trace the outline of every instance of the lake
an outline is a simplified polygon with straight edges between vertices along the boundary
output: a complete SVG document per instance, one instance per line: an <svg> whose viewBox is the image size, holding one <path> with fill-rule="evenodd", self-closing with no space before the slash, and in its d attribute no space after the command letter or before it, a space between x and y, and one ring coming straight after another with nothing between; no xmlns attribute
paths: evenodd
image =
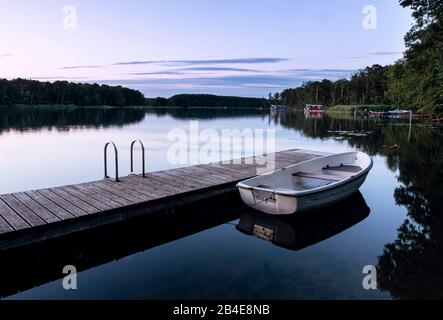
<svg viewBox="0 0 443 320"><path fill-rule="evenodd" d="M300 149L326 153L362 150L373 157L374 166L360 192L344 202L325 209L291 217L278 218L261 214L244 207L236 192L184 207L172 212L154 214L122 223L0 254L0 296L9 299L376 299L443 298L443 207L441 199L443 187L443 135L440 127L398 119L367 119L350 116L329 116L317 117L291 111L276 113L255 109L143 109L139 108L117 109L80 108L76 109L25 108L12 110L0 107L0 194L97 180L103 178L103 145L111 139L119 147L120 175L129 174L129 147L132 139L141 138L147 149L147 171L156 171L181 166L169 163L167 154L172 143L167 138L172 129L187 129L192 121L203 129L274 129L277 150ZM62 286L62 270L68 264L78 268L78 290L65 291ZM362 271L365 266L376 266L378 290L366 290L362 284L366 275ZM254 232L254 224L263 227L272 233L272 237ZM141 165L136 157L137 169Z"/></svg>

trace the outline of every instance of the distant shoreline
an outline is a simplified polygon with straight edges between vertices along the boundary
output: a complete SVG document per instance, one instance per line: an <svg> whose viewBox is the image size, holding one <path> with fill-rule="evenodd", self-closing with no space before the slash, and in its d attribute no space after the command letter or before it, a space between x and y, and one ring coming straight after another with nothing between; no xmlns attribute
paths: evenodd
<svg viewBox="0 0 443 320"><path fill-rule="evenodd" d="M58 110L62 109L66 110L87 109L112 110L119 109L117 110L132 109L158 109L156 110L165 109L178 110L193 109L191 110L200 109L234 110L253 110L251 109L260 110L266 110L270 108L263 106L228 106L224 107L216 106L163 106L141 105L119 106L100 105L84 106L69 104L38 104L34 105L22 104L17 104L15 105L0 105L0 109L30 109L53 110ZM391 111L397 109L397 106L387 105L337 105L335 106L327 107L324 111L328 114L352 114L366 110L381 112ZM413 110L414 115L418 115L432 117L439 117L439 113L425 112L419 112ZM288 110L303 112L303 108L292 107L288 107Z"/></svg>
<svg viewBox="0 0 443 320"><path fill-rule="evenodd" d="M229 106L225 107L213 106L189 106L185 107L179 106L157 106L143 105L121 106L110 106L106 105L98 106L82 106L69 104L65 105L58 104L58 105L49 104L29 105L19 104L17 105L0 105L0 108L31 108L35 109L39 108L46 109L104 109L131 109L135 108L146 109L266 109L263 107L258 106L256 107L241 107Z"/></svg>

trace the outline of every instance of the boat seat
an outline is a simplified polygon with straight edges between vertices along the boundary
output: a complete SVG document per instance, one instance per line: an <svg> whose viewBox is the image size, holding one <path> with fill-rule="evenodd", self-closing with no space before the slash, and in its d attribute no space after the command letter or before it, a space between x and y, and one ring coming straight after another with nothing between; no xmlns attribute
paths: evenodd
<svg viewBox="0 0 443 320"><path fill-rule="evenodd" d="M315 173L303 172L297 172L292 175L300 177L317 179L321 180L334 181L336 182L344 179L341 177L333 175L319 174Z"/></svg>
<svg viewBox="0 0 443 320"><path fill-rule="evenodd" d="M351 165L343 165L339 166L335 166L333 167L328 166L322 169L326 170L337 171L343 172L356 173L362 170L363 169L359 166Z"/></svg>

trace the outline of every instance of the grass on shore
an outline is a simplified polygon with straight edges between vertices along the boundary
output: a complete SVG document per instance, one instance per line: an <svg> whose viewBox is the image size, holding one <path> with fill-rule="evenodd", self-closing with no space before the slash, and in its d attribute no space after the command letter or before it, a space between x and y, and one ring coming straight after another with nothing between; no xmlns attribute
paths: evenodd
<svg viewBox="0 0 443 320"><path fill-rule="evenodd" d="M356 111L366 110L375 111L388 111L393 110L396 108L394 106L390 105L335 105L337 106L333 106L326 109L327 112L336 113L353 113Z"/></svg>

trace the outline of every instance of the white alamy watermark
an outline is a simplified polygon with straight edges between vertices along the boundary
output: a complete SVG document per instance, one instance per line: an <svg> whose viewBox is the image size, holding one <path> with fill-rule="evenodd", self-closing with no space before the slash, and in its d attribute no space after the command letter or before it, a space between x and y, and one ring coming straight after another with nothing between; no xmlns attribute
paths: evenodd
<svg viewBox="0 0 443 320"><path fill-rule="evenodd" d="M199 121L190 121L188 129L178 128L171 130L167 136L167 140L174 143L169 148L167 154L168 162L173 165L196 165L204 163L213 163L220 162L223 164L247 164L256 165L257 170L257 174L263 174L275 170L275 129L252 129L248 128L238 129L222 129L219 131L209 128L200 130Z"/></svg>
<svg viewBox="0 0 443 320"><path fill-rule="evenodd" d="M363 9L362 13L365 15L362 24L364 29L367 30L376 30L377 28L377 8L373 5L367 5L363 7Z"/></svg>
<svg viewBox="0 0 443 320"><path fill-rule="evenodd" d="M67 276L63 277L62 285L65 290L77 290L77 271L76 267L71 265L68 265L63 268L63 274Z"/></svg>
<svg viewBox="0 0 443 320"><path fill-rule="evenodd" d="M367 265L363 267L362 273L366 275L363 279L362 285L365 290L377 290L378 287L377 282L377 270L375 266L371 265Z"/></svg>
<svg viewBox="0 0 443 320"><path fill-rule="evenodd" d="M76 30L78 25L77 9L75 6L71 5L65 5L62 10L63 16L62 25L65 30Z"/></svg>

